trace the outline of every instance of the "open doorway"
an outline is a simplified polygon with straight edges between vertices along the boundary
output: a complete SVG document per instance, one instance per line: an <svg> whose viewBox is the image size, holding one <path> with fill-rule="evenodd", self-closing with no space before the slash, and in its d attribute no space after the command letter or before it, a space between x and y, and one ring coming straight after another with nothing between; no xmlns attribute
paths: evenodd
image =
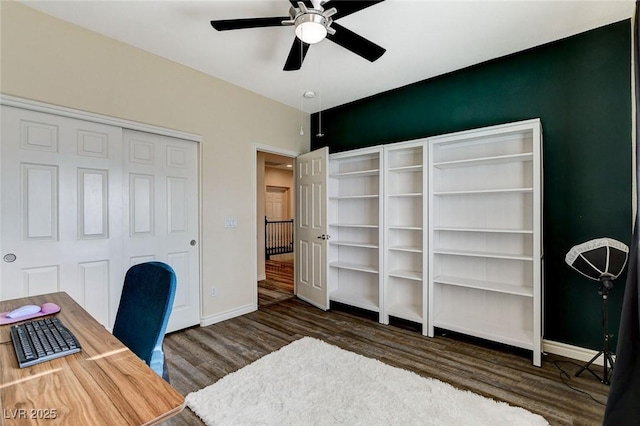
<svg viewBox="0 0 640 426"><path fill-rule="evenodd" d="M294 282L294 238L293 231L295 211L295 192L293 168L295 157L257 150L257 183L256 200L257 228L258 308L272 304L293 297L295 293Z"/></svg>

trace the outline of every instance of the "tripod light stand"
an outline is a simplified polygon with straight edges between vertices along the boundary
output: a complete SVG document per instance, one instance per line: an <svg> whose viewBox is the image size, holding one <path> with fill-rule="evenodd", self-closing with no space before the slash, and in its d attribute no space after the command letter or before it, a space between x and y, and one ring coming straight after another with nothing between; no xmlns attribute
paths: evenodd
<svg viewBox="0 0 640 426"><path fill-rule="evenodd" d="M610 342L612 335L608 334L608 296L613 287L613 280L617 278L623 270L626 263L629 249L624 243L608 238L598 238L572 247L565 258L567 264L586 277L599 282L598 292L602 298L603 349L599 352L574 375L578 376L586 369L604 384L610 384L610 379L614 364L610 348ZM603 378L600 377L589 367L603 354Z"/></svg>

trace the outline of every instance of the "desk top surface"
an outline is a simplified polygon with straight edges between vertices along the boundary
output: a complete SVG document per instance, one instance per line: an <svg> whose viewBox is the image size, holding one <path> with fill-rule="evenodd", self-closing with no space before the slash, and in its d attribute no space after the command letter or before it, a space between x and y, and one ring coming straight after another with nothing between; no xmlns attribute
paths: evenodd
<svg viewBox="0 0 640 426"><path fill-rule="evenodd" d="M0 424L71 424L75 425L136 424L153 424L179 413L185 406L185 398L153 371L141 360L92 317L66 293L62 292L0 302L0 312L8 311L27 304L41 305L47 302L54 302L62 308L56 315L77 337L82 347L81 352L25 368L19 369L10 334L10 325L0 325L0 406L2 410Z"/></svg>

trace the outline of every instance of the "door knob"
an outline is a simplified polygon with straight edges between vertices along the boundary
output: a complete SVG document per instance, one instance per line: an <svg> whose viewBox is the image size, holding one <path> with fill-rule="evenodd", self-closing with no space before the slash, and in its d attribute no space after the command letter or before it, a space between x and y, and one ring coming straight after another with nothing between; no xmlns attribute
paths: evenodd
<svg viewBox="0 0 640 426"><path fill-rule="evenodd" d="M330 235L321 234L323 235L316 237L319 239L326 240L330 239Z"/></svg>
<svg viewBox="0 0 640 426"><path fill-rule="evenodd" d="M190 243L191 246L195 246L196 244L196 240L191 240Z"/></svg>
<svg viewBox="0 0 640 426"><path fill-rule="evenodd" d="M3 260L7 263L11 263L15 261L17 259L16 255L12 253L9 253L3 256Z"/></svg>

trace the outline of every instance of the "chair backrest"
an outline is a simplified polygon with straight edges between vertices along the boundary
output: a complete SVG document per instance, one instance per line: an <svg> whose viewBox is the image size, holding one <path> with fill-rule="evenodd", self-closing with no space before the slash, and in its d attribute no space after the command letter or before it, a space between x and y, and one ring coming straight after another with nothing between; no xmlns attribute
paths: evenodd
<svg viewBox="0 0 640 426"><path fill-rule="evenodd" d="M174 270L167 264L160 262L148 262L132 266L126 273L121 297L113 329L113 334L161 376L163 375L164 355L162 348L162 343L175 297L176 285L176 276Z"/></svg>

